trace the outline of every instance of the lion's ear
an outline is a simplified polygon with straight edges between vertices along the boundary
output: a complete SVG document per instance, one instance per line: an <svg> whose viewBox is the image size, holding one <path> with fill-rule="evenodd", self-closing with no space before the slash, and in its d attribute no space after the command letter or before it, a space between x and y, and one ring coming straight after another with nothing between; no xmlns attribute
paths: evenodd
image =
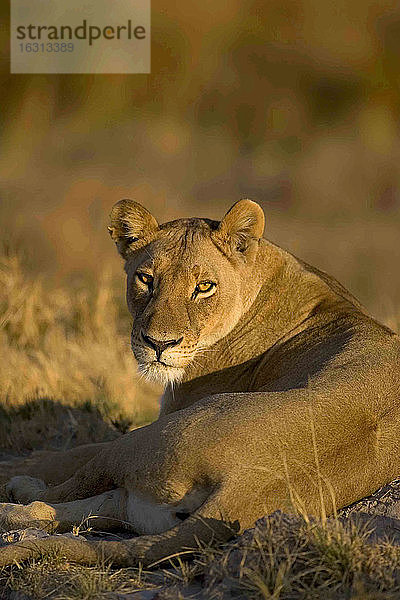
<svg viewBox="0 0 400 600"><path fill-rule="evenodd" d="M265 219L263 210L257 203L247 199L242 199L233 205L220 223L218 228L214 233L215 240L220 247L227 255L231 255L236 252L246 255L255 245L262 236L264 231Z"/></svg>
<svg viewBox="0 0 400 600"><path fill-rule="evenodd" d="M159 227L155 218L141 205L133 200L127 199L122 199L113 206L110 216L110 224L108 230L117 247L119 252L124 259L131 253L151 241Z"/></svg>

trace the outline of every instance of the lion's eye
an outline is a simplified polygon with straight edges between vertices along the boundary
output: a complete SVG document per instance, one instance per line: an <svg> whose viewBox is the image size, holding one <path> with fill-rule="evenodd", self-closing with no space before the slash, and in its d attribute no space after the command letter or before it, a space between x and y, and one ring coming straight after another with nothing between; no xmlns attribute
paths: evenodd
<svg viewBox="0 0 400 600"><path fill-rule="evenodd" d="M201 295L203 297L207 297L211 296L214 292L217 284L211 281L204 281L197 284L193 294L194 299L197 295Z"/></svg>
<svg viewBox="0 0 400 600"><path fill-rule="evenodd" d="M196 291L201 293L205 293L210 291L215 285L213 282L200 282L196 287Z"/></svg>
<svg viewBox="0 0 400 600"><path fill-rule="evenodd" d="M141 272L137 271L139 272L136 272L136 276L140 282L149 287L151 287L153 283L153 277L147 273Z"/></svg>

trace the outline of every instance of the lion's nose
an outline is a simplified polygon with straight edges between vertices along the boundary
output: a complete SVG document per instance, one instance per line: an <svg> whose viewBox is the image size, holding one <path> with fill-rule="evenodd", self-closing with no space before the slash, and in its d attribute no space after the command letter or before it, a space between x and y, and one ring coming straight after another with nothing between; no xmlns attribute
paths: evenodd
<svg viewBox="0 0 400 600"><path fill-rule="evenodd" d="M163 351L170 347L173 347L178 345L182 342L183 338L168 340L158 340L151 337L147 335L142 332L142 337L145 343L149 346L155 350L158 361Z"/></svg>

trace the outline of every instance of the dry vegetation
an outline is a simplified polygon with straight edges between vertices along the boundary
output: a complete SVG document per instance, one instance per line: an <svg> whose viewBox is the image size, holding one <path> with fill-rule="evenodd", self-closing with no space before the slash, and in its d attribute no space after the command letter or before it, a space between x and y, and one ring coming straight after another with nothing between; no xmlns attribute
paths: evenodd
<svg viewBox="0 0 400 600"><path fill-rule="evenodd" d="M103 273L96 284L89 287L55 288L45 284L42 277L29 277L22 254L4 252L0 257L0 443L1 448L25 449L60 443L64 445L80 443L94 439L106 439L113 435L113 424L120 430L151 420L157 413L157 392L137 376L135 365L129 346L129 320L122 299L118 297L107 274Z"/></svg>
<svg viewBox="0 0 400 600"><path fill-rule="evenodd" d="M227 550L213 555L206 565L207 577L206 584L210 598L222 598L228 592L241 598L279 600L301 600L305 598L372 600L398 598L400 593L400 548L384 541L370 544L368 525L349 523L344 525L336 518L323 523L311 521L300 516L290 516L274 513L269 519L265 518L259 522L257 527L240 538L238 542L231 543Z"/></svg>
<svg viewBox="0 0 400 600"><path fill-rule="evenodd" d="M371 543L369 523L355 521L344 524L337 518L323 522L311 521L300 516L288 516L278 512L258 522L257 526L221 549L202 548L189 563L184 556L172 559L163 569L156 572L144 572L139 569L113 569L108 565L100 564L94 567L82 567L67 563L59 556L45 556L26 565L14 565L0 570L0 585L5 589L0 598L8 598L8 590L16 590L24 593L32 600L47 598L51 600L122 600L125 596L131 600L136 597L130 595L134 590L154 589L154 596L159 600L176 600L200 597L216 600L305 600L396 600L400 595L400 548L383 539Z"/></svg>
<svg viewBox="0 0 400 600"><path fill-rule="evenodd" d="M95 600L103 598L111 600L113 593L126 594L143 588L151 589L154 585L150 574L147 579L139 569L126 569L116 570L107 565L100 564L95 567L83 567L70 564L60 557L50 556L31 562L27 565L17 565L2 569L0 575L0 585L6 590L2 596L0 590L0 598L6 598L10 590L21 592L33 600L46 598L54 600Z"/></svg>

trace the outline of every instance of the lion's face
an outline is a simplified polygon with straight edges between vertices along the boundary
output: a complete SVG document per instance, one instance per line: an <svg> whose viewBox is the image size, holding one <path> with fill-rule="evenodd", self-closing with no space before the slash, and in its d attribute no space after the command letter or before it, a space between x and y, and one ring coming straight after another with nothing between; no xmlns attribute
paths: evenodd
<svg viewBox="0 0 400 600"><path fill-rule="evenodd" d="M186 367L200 351L206 349L230 331L242 314L240 283L234 268L209 239L198 230L191 230L180 223L164 230L158 238L147 246L127 263L127 303L133 318L133 326L131 340L133 352L138 362L140 370L150 377L168 380L180 379Z"/></svg>
<svg viewBox="0 0 400 600"><path fill-rule="evenodd" d="M259 238L263 229L263 213L259 206L249 201L242 201L236 204L221 223L200 219L183 219L159 226L153 217L142 207L132 201L124 200L113 208L110 232L126 261L127 283L127 304L133 319L131 345L140 370L146 377L164 384L182 379L187 366L195 360L196 355L204 351L230 332L247 309L254 286L253 266Z"/></svg>

